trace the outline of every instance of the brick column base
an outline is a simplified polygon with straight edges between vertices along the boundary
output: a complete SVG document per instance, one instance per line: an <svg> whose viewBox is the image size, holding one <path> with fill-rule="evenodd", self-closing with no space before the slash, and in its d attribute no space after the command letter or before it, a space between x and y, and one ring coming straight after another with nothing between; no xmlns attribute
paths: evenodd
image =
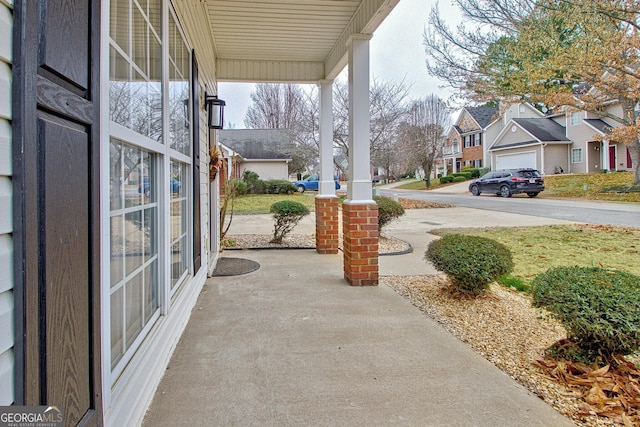
<svg viewBox="0 0 640 427"><path fill-rule="evenodd" d="M379 239L378 226L378 204L355 204L343 203L342 209L343 223L344 278L351 286L361 286L378 285L379 281L378 250Z"/></svg>
<svg viewBox="0 0 640 427"><path fill-rule="evenodd" d="M320 254L334 254L338 253L339 226L338 219L338 198L335 196L321 197L315 197L316 232L316 251Z"/></svg>

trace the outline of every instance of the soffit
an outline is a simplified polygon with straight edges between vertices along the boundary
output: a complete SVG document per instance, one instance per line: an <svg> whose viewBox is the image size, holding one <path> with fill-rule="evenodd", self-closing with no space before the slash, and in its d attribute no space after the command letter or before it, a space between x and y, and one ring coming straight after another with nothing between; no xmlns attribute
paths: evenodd
<svg viewBox="0 0 640 427"><path fill-rule="evenodd" d="M279 0L275 1L259 0L201 0L205 7L215 46L217 79L221 81L315 81L325 78L333 78L345 66L347 51L346 44L351 34L371 34L400 0Z"/></svg>

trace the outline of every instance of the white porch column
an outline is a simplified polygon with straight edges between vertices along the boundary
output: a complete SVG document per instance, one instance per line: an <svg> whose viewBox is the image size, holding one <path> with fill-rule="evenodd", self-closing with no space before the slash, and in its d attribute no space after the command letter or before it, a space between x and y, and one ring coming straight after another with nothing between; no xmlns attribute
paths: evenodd
<svg viewBox="0 0 640 427"><path fill-rule="evenodd" d="M378 255L379 249L378 206L373 199L370 171L370 144L369 83L369 45L370 35L355 34L347 41L349 62L348 76L349 86L349 162L350 180L348 187L347 199L342 206L343 242L343 264L345 280L352 286L363 286L378 285L379 281Z"/></svg>
<svg viewBox="0 0 640 427"><path fill-rule="evenodd" d="M372 195L372 185L370 173L370 149L369 78L369 41L372 35L358 34L353 34L347 42L349 51L348 56L349 114L349 179L347 199L360 202L373 202Z"/></svg>
<svg viewBox="0 0 640 427"><path fill-rule="evenodd" d="M323 80L318 83L320 91L320 112L319 116L320 126L320 173L319 192L315 199L316 229L316 251L320 254L337 254L339 250L339 213L338 198L336 198L333 168L333 124L332 101L332 80Z"/></svg>
<svg viewBox="0 0 640 427"><path fill-rule="evenodd" d="M609 172L610 167L609 146L609 140L603 140L602 143L602 150L601 159L602 163L601 168L603 170L608 170Z"/></svg>
<svg viewBox="0 0 640 427"><path fill-rule="evenodd" d="M319 196L335 196L333 149L333 121L332 100L333 80L323 80L318 83L320 95L319 131L320 141L320 169Z"/></svg>

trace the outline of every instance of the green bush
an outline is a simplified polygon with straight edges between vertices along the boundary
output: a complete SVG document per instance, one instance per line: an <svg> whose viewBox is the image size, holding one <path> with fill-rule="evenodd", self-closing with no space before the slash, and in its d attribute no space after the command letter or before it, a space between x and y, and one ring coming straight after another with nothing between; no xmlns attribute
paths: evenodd
<svg viewBox="0 0 640 427"><path fill-rule="evenodd" d="M471 166L467 166L465 167L464 167L462 172L466 172L470 173L470 178L479 178L480 176L480 170L477 168Z"/></svg>
<svg viewBox="0 0 640 427"><path fill-rule="evenodd" d="M230 181L231 187L231 188L235 196L236 195L246 195L248 192L248 186L246 182L242 180L238 179L234 179Z"/></svg>
<svg viewBox="0 0 640 427"><path fill-rule="evenodd" d="M463 177L466 179L471 179L471 172L467 172L463 171L463 172L452 173L451 176L456 177Z"/></svg>
<svg viewBox="0 0 640 427"><path fill-rule="evenodd" d="M449 183L453 182L454 177L451 175L446 175L448 176L443 176L439 178L440 184Z"/></svg>
<svg viewBox="0 0 640 427"><path fill-rule="evenodd" d="M479 168L479 176L482 176L490 172L492 170L489 168L485 167L483 168Z"/></svg>
<svg viewBox="0 0 640 427"><path fill-rule="evenodd" d="M265 182L266 192L269 194L292 194L297 191L297 187L289 181L285 180L270 180Z"/></svg>
<svg viewBox="0 0 640 427"><path fill-rule="evenodd" d="M280 244L285 236L294 228L303 217L309 214L309 209L301 203L288 200L284 200L271 204L270 211L273 215L275 222L273 239L270 242Z"/></svg>
<svg viewBox="0 0 640 427"><path fill-rule="evenodd" d="M498 277L510 273L514 266L511 253L508 248L496 241L483 237L458 234L448 234L439 239L431 242L425 254L425 259L431 261L437 269L446 273L455 289L459 292L480 295Z"/></svg>
<svg viewBox="0 0 640 427"><path fill-rule="evenodd" d="M595 361L600 354L606 360L617 354L630 354L640 349L640 277L625 272L594 267L575 267L552 268L534 279L531 287L534 306L544 307L563 323L567 331L569 340L576 346L569 355L585 361ZM560 353L563 358L568 355Z"/></svg>
<svg viewBox="0 0 640 427"><path fill-rule="evenodd" d="M258 174L249 170L244 171L242 180L247 184L247 192L251 194L266 194L266 185L264 181L260 180Z"/></svg>
<svg viewBox="0 0 640 427"><path fill-rule="evenodd" d="M468 179L463 176L454 176L452 182L456 183L461 182L463 182L467 180Z"/></svg>
<svg viewBox="0 0 640 427"><path fill-rule="evenodd" d="M374 196L373 199L377 203L378 207L378 230L380 231L387 224L393 220L405 214L404 208L397 202L387 197L381 196Z"/></svg>

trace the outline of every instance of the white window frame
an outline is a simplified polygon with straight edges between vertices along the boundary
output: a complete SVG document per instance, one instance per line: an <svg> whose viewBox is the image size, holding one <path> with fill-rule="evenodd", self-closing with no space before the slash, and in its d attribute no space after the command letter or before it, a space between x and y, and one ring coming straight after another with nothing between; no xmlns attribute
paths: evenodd
<svg viewBox="0 0 640 427"><path fill-rule="evenodd" d="M570 115L569 122L570 122L570 126L576 126L581 124L582 122L582 114L581 110L576 112L572 112Z"/></svg>
<svg viewBox="0 0 640 427"><path fill-rule="evenodd" d="M161 317L169 313L175 295L193 275L193 181L193 128L191 107L188 114L191 150L189 156L172 149L169 139L168 94L169 73L168 72L169 16L173 17L179 34L189 51L189 67L191 67L191 46L184 33L174 9L169 0L160 0L161 7L162 95L162 141L158 142L110 120L109 105L110 69L109 49L111 45L109 21L110 17L110 1L102 2L101 57L100 61L101 75L100 90L102 95L100 104L101 114L101 162L100 178L101 182L101 247L102 253L101 266L102 352L102 363L103 401L106 408L127 380L128 364L135 368L135 354L145 340L152 332ZM111 369L110 310L110 226L111 216L109 183L110 179L110 141L112 137L133 146L143 148L157 157L156 162L159 189L157 203L158 210L157 227L158 265L158 300L159 308L145 324L142 330L113 370ZM188 238L184 248L187 252L187 273L181 277L181 284L170 290L171 278L169 254L170 246L169 224L170 202L170 160L186 164L188 182L182 183L184 194L188 198L186 216ZM193 103L191 90L193 77L190 72L188 84L188 93L191 105Z"/></svg>
<svg viewBox="0 0 640 427"><path fill-rule="evenodd" d="M572 148L571 151L571 163L574 164L579 164L584 162L583 153L583 152L582 148Z"/></svg>

